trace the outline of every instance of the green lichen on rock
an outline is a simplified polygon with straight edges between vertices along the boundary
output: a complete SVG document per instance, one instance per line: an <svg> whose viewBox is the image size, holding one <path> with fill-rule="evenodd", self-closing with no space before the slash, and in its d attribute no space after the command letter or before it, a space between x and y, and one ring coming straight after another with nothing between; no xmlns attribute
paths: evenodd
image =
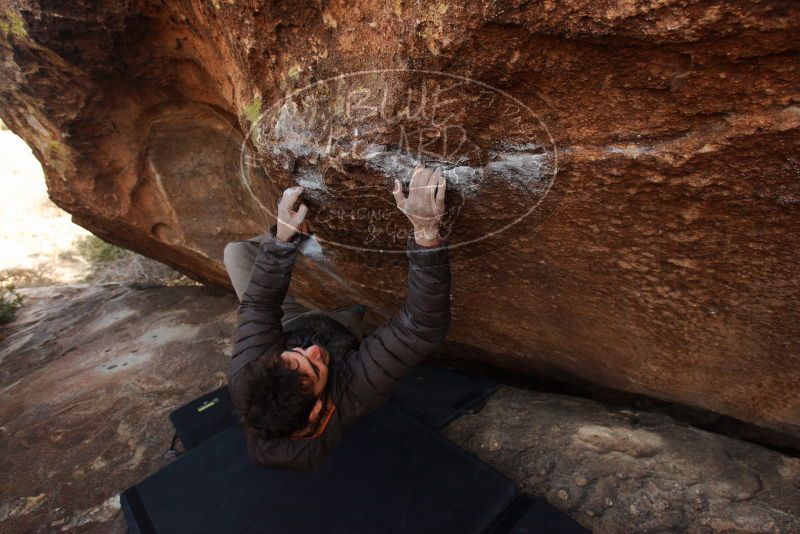
<svg viewBox="0 0 800 534"><path fill-rule="evenodd" d="M62 143L58 141L54 140L48 143L47 148L47 155L48 159L53 160L63 160L67 158L68 154L68 150L66 146Z"/></svg>
<svg viewBox="0 0 800 534"><path fill-rule="evenodd" d="M260 94L257 94L249 105L245 107L244 113L246 118L250 123L251 125L255 124L258 120L261 114L262 104L262 99Z"/></svg>
<svg viewBox="0 0 800 534"><path fill-rule="evenodd" d="M302 67L299 65L294 65L289 69L288 74L289 78L293 80L298 80L302 71Z"/></svg>
<svg viewBox="0 0 800 534"><path fill-rule="evenodd" d="M8 12L0 14L0 32L2 32L4 36L13 35L17 37L27 37L27 29L24 21L18 13L14 12Z"/></svg>

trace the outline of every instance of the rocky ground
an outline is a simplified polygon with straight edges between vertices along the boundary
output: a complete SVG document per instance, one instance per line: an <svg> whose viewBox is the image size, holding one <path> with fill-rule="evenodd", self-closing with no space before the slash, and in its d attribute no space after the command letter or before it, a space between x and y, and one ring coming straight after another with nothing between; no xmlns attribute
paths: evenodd
<svg viewBox="0 0 800 534"><path fill-rule="evenodd" d="M502 387L480 413L458 419L445 430L445 435L499 470L526 491L539 495L595 532L800 532L800 460L743 441L696 429L664 415L609 406L585 399Z"/></svg>
<svg viewBox="0 0 800 534"><path fill-rule="evenodd" d="M0 505L0 529L6 532L122 532L126 529L119 508L119 492L171 461L164 456L173 431L166 416L173 408L223 383L235 318L235 298L229 293L200 286L167 287L111 284L97 286L75 285L24 289L25 303L0 345L0 433L0 484L4 488ZM667 416L609 406L578 398L502 387L479 414L458 419L445 430L446 436L474 453L517 482L522 490L541 496L595 532L800 532L800 460L762 447L679 424Z"/></svg>
<svg viewBox="0 0 800 534"><path fill-rule="evenodd" d="M164 456L173 433L167 415L177 406L224 383L229 341L234 329L235 298L224 292L197 286L139 289L114 284L101 286L57 286L24 290L25 304L10 327L12 333L0 343L0 386L4 403L0 406L0 472L3 494L0 509L0 530L7 532L43 532L77 530L89 532L125 532L119 506L119 492L169 462Z"/></svg>

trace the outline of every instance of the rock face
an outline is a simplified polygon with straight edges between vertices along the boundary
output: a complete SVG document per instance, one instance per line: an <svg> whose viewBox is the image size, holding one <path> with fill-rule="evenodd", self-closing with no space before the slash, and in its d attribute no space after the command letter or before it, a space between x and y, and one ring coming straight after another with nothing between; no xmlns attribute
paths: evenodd
<svg viewBox="0 0 800 534"><path fill-rule="evenodd" d="M224 383L235 321L236 298L219 290L197 286L143 289L113 284L102 286L66 286L25 289L26 303L12 324L10 336L0 342L0 389L4 397L0 407L0 530L8 534L75 530L102 533L127 532L119 508L119 493L171 461L165 457L173 431L167 416L171 410ZM595 532L797 532L800 528L800 461L763 447L678 424L667 416L607 406L580 398L501 387L478 414L459 418L443 431L448 438L492 464L525 491L544 498Z"/></svg>
<svg viewBox="0 0 800 534"><path fill-rule="evenodd" d="M324 307L361 301L375 311L374 323L396 306L403 295L401 246L408 229L390 203L389 185L417 162L444 167L449 183L447 225L455 262L451 345L508 368L598 384L698 406L800 438L800 263L796 259L800 232L800 70L798 66L800 6L789 0L734 2L709 1L426 2L356 3L190 1L79 1L64 3L3 0L0 17L0 116L31 145L45 167L50 196L92 232L216 285L228 285L220 260L225 242L264 232L279 191L293 183L305 185L318 248L297 267L293 292Z"/></svg>

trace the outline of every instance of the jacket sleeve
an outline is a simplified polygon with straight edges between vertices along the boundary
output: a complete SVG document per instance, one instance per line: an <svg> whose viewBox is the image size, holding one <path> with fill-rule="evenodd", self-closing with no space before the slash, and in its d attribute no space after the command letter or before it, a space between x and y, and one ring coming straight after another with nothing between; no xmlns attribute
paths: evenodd
<svg viewBox="0 0 800 534"><path fill-rule="evenodd" d="M351 355L348 361L352 374L344 395L349 413L344 414L346 424L377 408L387 399L393 388L410 370L438 348L444 340L450 323L450 291L451 283L448 252L446 245L432 249L421 248L410 237L407 254L409 258L408 294L400 311L394 315L388 324L378 329L364 340L357 351Z"/></svg>
<svg viewBox="0 0 800 534"><path fill-rule="evenodd" d="M238 312L238 322L229 373L229 384L235 404L241 401L241 371L266 352L284 341L281 323L283 312L281 307L289 286L296 254L297 240L287 243L277 240L273 234L267 236L261 243L256 257L250 282L242 297Z"/></svg>

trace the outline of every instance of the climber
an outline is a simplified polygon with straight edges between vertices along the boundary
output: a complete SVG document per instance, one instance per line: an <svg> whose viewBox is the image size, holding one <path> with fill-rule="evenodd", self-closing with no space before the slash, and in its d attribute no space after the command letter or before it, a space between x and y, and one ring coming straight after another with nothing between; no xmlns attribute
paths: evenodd
<svg viewBox="0 0 800 534"><path fill-rule="evenodd" d="M397 206L411 222L414 232L406 244L409 261L408 292L403 306L388 323L363 339L360 328L363 306L332 313L310 311L286 295L298 246L304 237L307 207L302 203L295 209L303 190L299 187L286 189L278 206L277 223L268 234L247 240L230 242L225 248L224 261L239 300L238 325L228 377L232 400L240 416L251 459L262 466L309 470L321 464L346 427L382 404L409 369L433 352L443 341L450 322L450 273L447 246L438 231L443 213L446 183L440 170L418 167L413 170L407 198L400 182L396 180L393 193Z"/></svg>

